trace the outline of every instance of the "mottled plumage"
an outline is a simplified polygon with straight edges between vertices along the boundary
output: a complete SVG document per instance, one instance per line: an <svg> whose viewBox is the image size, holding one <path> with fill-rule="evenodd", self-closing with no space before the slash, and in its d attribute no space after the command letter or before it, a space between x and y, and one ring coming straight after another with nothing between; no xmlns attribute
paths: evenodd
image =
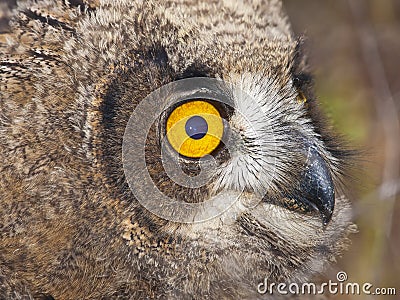
<svg viewBox="0 0 400 300"><path fill-rule="evenodd" d="M342 187L348 153L328 130L319 113L300 40L295 38L279 1L193 1L189 0L159 1L78 1L45 0L21 2L11 22L11 32L0 35L0 173L0 299L143 299L148 298L207 299L255 299L263 296L257 292L257 285L266 277L272 282L303 282L322 272L347 246L347 236L353 229L350 219L350 208ZM230 156L222 152L216 155L219 167L212 184L195 189L178 186L165 174L160 159L160 132L155 129L149 132L146 159L155 184L165 193L181 201L192 202L206 201L216 190L226 194L240 186L245 192L242 201L258 196L256 189L268 178L269 190L257 207L246 208L239 205L216 218L202 223L190 224L170 222L154 215L140 205L127 184L121 160L123 135L129 118L137 105L149 94L163 85L180 79L203 76L223 79L238 85L265 107L265 111L251 111L246 102L232 96L236 107L248 112L250 123L257 124L257 114L263 114L273 126L277 137L273 142L266 139L255 142L266 146L268 156L276 158L276 172L272 175L268 168L267 158L259 160L244 156L241 150ZM326 168L323 173L334 181L335 207L332 217L329 208L301 200L316 192L305 190L307 171L314 172L306 157L315 159ZM234 108L228 119L232 127L246 137L247 132ZM236 176L257 162L261 163L256 175ZM176 156L188 171L195 173L196 163Z"/></svg>

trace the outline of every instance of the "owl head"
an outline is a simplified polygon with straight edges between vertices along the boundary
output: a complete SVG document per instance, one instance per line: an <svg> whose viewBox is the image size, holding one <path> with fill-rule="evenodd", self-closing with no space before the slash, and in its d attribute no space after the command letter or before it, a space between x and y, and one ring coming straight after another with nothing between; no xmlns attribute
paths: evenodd
<svg viewBox="0 0 400 300"><path fill-rule="evenodd" d="M30 30L34 43L10 44L8 52L22 55L30 66L31 88L22 92L29 104L17 118L33 120L25 129L39 136L35 140L37 152L18 159L21 165L28 167L44 160L40 153L49 155L43 170L23 176L36 183L32 194L42 196L36 203L54 223L58 215L57 234L36 224L32 230L32 238L45 234L49 239L67 239L73 262L51 275L67 274L76 281L92 287L92 295L110 295L187 297L258 298L257 284L267 278L271 282L301 282L322 271L347 246L347 236L353 229L350 219L350 208L343 185L350 153L330 130L320 112L302 47L302 39L295 38L279 1L207 1L203 2L181 1L141 2L104 0L99 3L72 1L64 6L47 1L22 4L14 25ZM68 279L53 281L42 274L37 285L65 293ZM101 285L96 276L100 269L109 278ZM63 256L59 250L50 255L53 262L59 262ZM17 99L18 95L9 92L5 97ZM27 136L17 135L16 140L27 140ZM45 9L51 12L46 19L42 14ZM107 262L102 265L96 262L101 258ZM73 295L80 295L81 289L77 288ZM36 255L25 258L32 262ZM32 53L29 58L20 53Z"/></svg>
<svg viewBox="0 0 400 300"><path fill-rule="evenodd" d="M99 98L95 123L87 138L96 140L102 156L92 155L103 168L107 182L135 213L127 219L125 235L134 248L132 226L154 226L151 231L172 239L176 256L163 261L174 274L167 273L172 282L181 276L171 265L184 261L189 274L200 277L198 283L186 278L185 289L199 292L213 279L242 292L262 278L268 277L271 281L284 280L304 280L310 275L321 271L343 249L350 226L349 205L344 194L342 182L348 154L341 143L330 133L321 116L312 88L312 81L302 51L302 40L295 39L278 3L273 1L263 6L252 2L245 3L203 4L195 7L171 3L159 7L151 5L128 5L118 24L126 30L111 43L101 33L88 32L92 39L110 43L115 50L109 53L100 68L104 72L110 59L115 62L105 83L93 82ZM94 64L89 58L76 59L83 65ZM145 257L150 253L137 251ZM95 56L96 64L99 65L99 56Z"/></svg>

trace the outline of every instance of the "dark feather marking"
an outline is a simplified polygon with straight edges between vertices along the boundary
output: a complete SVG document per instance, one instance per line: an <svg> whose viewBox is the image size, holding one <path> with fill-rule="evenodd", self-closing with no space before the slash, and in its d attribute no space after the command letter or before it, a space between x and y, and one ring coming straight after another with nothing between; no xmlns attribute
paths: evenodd
<svg viewBox="0 0 400 300"><path fill-rule="evenodd" d="M75 29L70 26L64 22L60 21L49 16L43 17L45 16L42 16L37 12L27 9L22 11L22 13L26 15L29 19L37 20L42 23L47 24L55 28L60 27L65 30L71 32L75 32Z"/></svg>

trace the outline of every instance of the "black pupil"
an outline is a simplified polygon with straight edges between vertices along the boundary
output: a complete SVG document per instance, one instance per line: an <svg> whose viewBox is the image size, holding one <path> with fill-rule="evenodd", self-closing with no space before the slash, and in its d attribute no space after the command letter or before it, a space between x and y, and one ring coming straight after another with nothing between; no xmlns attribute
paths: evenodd
<svg viewBox="0 0 400 300"><path fill-rule="evenodd" d="M185 129L188 136L192 138L197 140L203 138L206 134L208 130L208 125L205 119L199 116L194 116L190 118L189 118L186 123L185 125Z"/></svg>

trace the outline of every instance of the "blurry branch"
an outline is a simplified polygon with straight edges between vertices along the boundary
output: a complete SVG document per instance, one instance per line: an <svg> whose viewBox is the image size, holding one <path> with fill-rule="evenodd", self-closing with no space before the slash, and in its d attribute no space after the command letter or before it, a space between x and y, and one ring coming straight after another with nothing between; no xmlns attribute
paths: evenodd
<svg viewBox="0 0 400 300"><path fill-rule="evenodd" d="M359 0L348 0L358 34L362 56L372 88L374 95L374 102L377 114L383 128L385 137L384 140L386 144L382 146L385 152L385 159L381 185L378 190L379 200L384 201L389 206L382 222L386 222L385 226L381 229L388 239L391 235L393 212L396 196L399 192L400 175L400 144L399 140L400 134L400 129L399 118L396 105L388 83L378 45L372 26L367 17L366 6L367 1ZM375 247L384 247L385 242L379 246L375 240ZM386 252L381 248L379 252L381 256Z"/></svg>
<svg viewBox="0 0 400 300"><path fill-rule="evenodd" d="M363 58L373 90L375 107L379 118L382 123L386 137L385 158L385 163L383 173L383 183L388 189L381 189L380 199L389 199L395 196L395 191L399 188L389 183L398 183L400 172L400 163L399 159L400 147L399 139L400 135L400 127L398 114L396 105L389 87L381 57L379 51L377 42L371 25L366 18L365 5L366 2L361 0L348 0L355 21L358 32Z"/></svg>

